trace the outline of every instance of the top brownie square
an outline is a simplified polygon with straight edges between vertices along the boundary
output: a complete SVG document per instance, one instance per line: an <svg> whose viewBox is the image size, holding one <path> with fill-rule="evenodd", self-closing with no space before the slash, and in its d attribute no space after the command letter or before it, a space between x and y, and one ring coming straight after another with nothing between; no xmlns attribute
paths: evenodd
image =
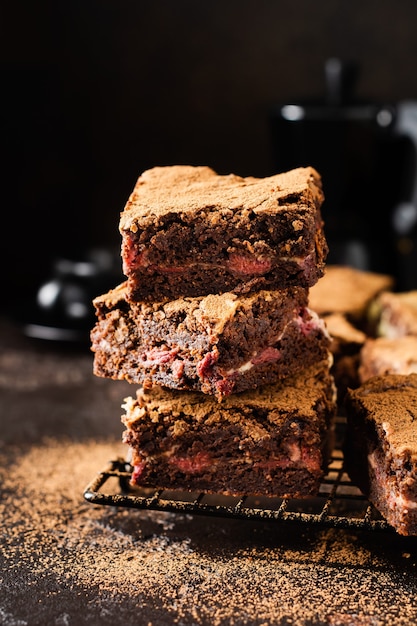
<svg viewBox="0 0 417 626"><path fill-rule="evenodd" d="M227 292L246 293L263 289L279 289L291 286L310 287L323 275L328 249L323 230L321 208L324 198L319 174L311 167L297 169L265 178L241 177L234 175L219 175L208 167L168 166L147 170L139 178L121 216L120 223L123 269L128 281L128 297L130 301L150 301Z"/></svg>

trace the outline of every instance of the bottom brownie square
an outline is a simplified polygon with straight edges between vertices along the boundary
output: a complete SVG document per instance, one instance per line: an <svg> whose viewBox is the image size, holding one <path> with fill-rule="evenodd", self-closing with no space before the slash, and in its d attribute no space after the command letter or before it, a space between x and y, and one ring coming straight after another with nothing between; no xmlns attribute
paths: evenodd
<svg viewBox="0 0 417 626"><path fill-rule="evenodd" d="M363 492L376 508L397 531L400 535L417 535L417 373L408 375L392 374L372 377L355 390L349 390L346 397L347 433L345 444L345 467L351 479Z"/></svg>
<svg viewBox="0 0 417 626"><path fill-rule="evenodd" d="M328 362L324 361L303 371L298 375L269 386L229 396L220 404L212 397L196 392L179 392L156 387L149 390L139 389L136 398L126 397L122 421L126 427L122 440L130 446L134 469L131 479L132 484L187 491L198 491L231 495L248 494L298 498L316 494L325 471L332 442L333 420L335 409L335 389Z"/></svg>

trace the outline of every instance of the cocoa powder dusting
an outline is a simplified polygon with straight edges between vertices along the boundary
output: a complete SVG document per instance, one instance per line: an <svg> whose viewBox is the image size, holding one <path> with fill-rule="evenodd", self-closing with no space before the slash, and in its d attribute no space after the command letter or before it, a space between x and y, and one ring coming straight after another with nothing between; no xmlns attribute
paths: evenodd
<svg viewBox="0 0 417 626"><path fill-rule="evenodd" d="M413 624L417 619L415 592L416 542L383 535L353 534L331 529L303 529L274 524L212 519L173 514L101 507L87 503L81 495L85 485L110 459L124 451L114 440L104 443L48 440L24 451L8 448L1 453L2 497L1 503L3 552L1 557L3 576L0 624L42 624L226 624L333 624Z"/></svg>

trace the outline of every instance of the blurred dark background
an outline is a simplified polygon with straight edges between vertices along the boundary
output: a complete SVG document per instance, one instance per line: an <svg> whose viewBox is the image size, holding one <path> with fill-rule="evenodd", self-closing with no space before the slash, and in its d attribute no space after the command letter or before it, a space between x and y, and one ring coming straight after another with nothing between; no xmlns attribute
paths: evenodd
<svg viewBox="0 0 417 626"><path fill-rule="evenodd" d="M157 164L208 164L220 173L261 176L271 175L287 165L277 157L277 138L270 123L282 104L303 101L324 102L326 89L323 65L331 57L356 62L359 68L354 90L357 100L389 106L403 100L417 100L417 4L412 0L355 3L329 0L313 3L307 0L214 0L210 2L159 0L144 2L137 0L74 0L70 2L2 2L1 14L1 47L3 176L1 246L5 307L22 308L48 274L56 257L82 259L93 247L119 251L118 216L140 172ZM397 183L402 176L403 150L390 181L390 166L385 169L378 193L397 203ZM378 220L378 206L370 206L368 215L360 211L367 229ZM326 200L326 221L335 222L336 209ZM389 232L388 221L379 232Z"/></svg>

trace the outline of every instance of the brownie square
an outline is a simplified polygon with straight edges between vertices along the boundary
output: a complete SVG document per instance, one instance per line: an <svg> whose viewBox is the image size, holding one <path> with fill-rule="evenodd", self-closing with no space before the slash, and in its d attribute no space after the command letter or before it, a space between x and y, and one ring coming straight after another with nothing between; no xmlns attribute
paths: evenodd
<svg viewBox="0 0 417 626"><path fill-rule="evenodd" d="M364 344L360 352L359 376L360 382L364 382L373 376L387 374L404 374L417 373L417 336L407 335L393 339L384 337L372 338L368 338Z"/></svg>
<svg viewBox="0 0 417 626"><path fill-rule="evenodd" d="M328 250L323 230L321 207L324 198L319 174L311 167L301 168L266 178L242 177L232 175L219 175L208 167L168 166L147 170L139 178L121 216L121 225L123 270L128 280L128 298L132 301L172 299L231 291L238 293L246 293L261 289L275 289L296 286L308 287L314 284L323 273Z"/></svg>
<svg viewBox="0 0 417 626"><path fill-rule="evenodd" d="M344 315L348 320L356 325L368 327L368 316L371 305L380 294L392 288L394 282L391 276L384 274L361 270L352 267L340 265L327 265L324 272L324 276L310 289L310 305L319 315L336 314Z"/></svg>
<svg viewBox="0 0 417 626"><path fill-rule="evenodd" d="M97 317L97 323L91 333L91 346L94 353L94 373L99 376L125 380L148 387L156 384L179 390L197 390L219 398L283 378L313 363L329 358L330 338L321 319L307 307L308 301L308 290L295 287L284 290L259 292L238 296L232 293L227 293L155 303L132 303L127 300L128 289L125 283L94 300Z"/></svg>
<svg viewBox="0 0 417 626"><path fill-rule="evenodd" d="M377 321L377 335L393 339L408 335L412 335L417 336L417 290L403 292L390 292L382 293L376 301L375 310Z"/></svg>
<svg viewBox="0 0 417 626"><path fill-rule="evenodd" d="M232 495L249 494L283 497L302 497L317 494L325 471L332 442L334 408L334 385L327 363L320 363L280 383L227 397L220 405L214 398L195 392L177 392L160 388L148 390L139 389L135 398L125 399L123 421L126 428L122 440L130 447L133 468L131 484L187 491L199 491Z"/></svg>
<svg viewBox="0 0 417 626"><path fill-rule="evenodd" d="M401 535L417 535L417 373L408 375L391 374L373 377L364 383L356 390L349 390L346 397L347 431L345 446L345 466L351 478L386 519Z"/></svg>

